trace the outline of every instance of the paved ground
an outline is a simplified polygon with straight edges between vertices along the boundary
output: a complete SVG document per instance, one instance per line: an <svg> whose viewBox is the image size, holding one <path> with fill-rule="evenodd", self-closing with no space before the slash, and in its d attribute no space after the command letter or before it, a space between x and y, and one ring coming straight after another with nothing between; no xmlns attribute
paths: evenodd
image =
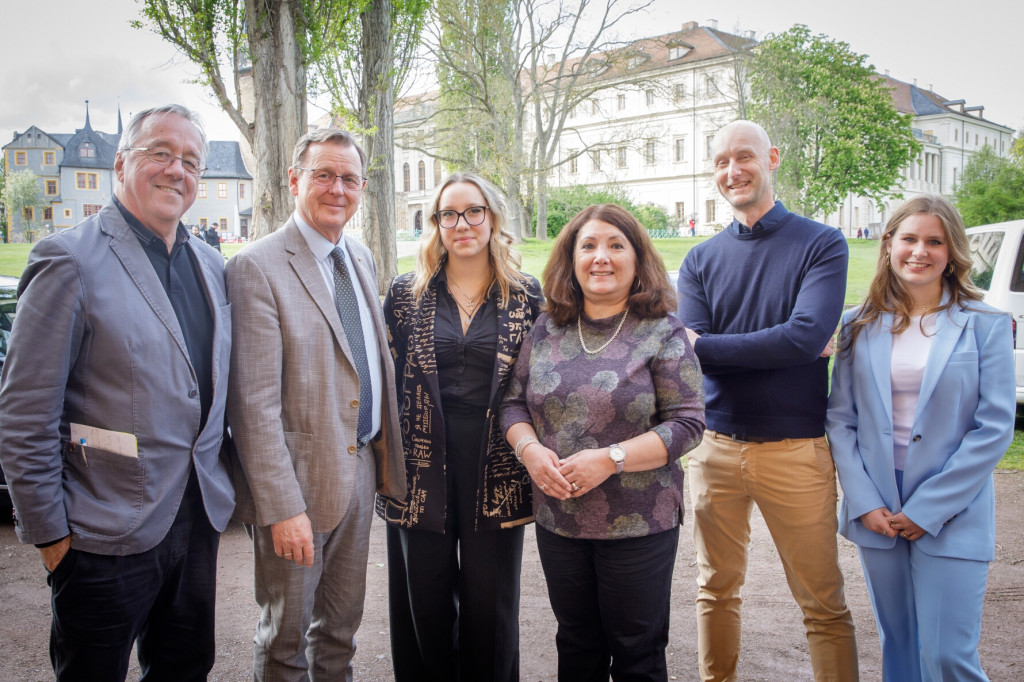
<svg viewBox="0 0 1024 682"><path fill-rule="evenodd" d="M779 561L762 520L755 516L749 574L744 591L744 638L740 670L740 679L795 682L812 679L800 614L789 595ZM980 650L983 664L993 682L1024 680L1024 477L1024 473L996 472L998 538L995 561L991 567ZM10 521L0 524L0 681L52 680L47 651L48 623L48 592L37 550L17 543ZM223 537L219 569L218 656L211 680L249 680L251 675L251 637L258 612L252 597L251 548L241 528L233 525ZM555 680L554 620L551 614L531 528L528 532L522 580L521 636L523 681ZM366 608L355 663L357 680L391 680L388 638L385 546L382 524L376 519L372 531ZM673 680L696 680L695 570L688 517L678 552L672 595L672 621L669 666ZM880 680L879 644L854 546L842 540L841 563L847 582L847 596L856 621L862 680ZM129 679L139 678L134 666Z"/></svg>

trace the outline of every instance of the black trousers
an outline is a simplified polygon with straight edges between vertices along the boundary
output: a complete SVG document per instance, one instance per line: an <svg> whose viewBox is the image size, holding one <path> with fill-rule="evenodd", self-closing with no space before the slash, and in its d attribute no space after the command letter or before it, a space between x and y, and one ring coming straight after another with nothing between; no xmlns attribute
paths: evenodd
<svg viewBox="0 0 1024 682"><path fill-rule="evenodd" d="M671 585L680 527L650 536L617 540L583 540L563 537L536 526L537 542L552 608L557 620L558 679L563 682L607 682L610 676L616 682L667 681L666 647L668 642Z"/></svg>
<svg viewBox="0 0 1024 682"><path fill-rule="evenodd" d="M446 464L447 510L444 534L387 525L391 649L396 682L502 682L519 680L518 618L524 526L478 533L474 528L475 503L483 420L483 413L474 416L446 414L447 456Z"/></svg>
<svg viewBox="0 0 1024 682"><path fill-rule="evenodd" d="M155 547L143 553L124 556L106 556L71 549L46 580L51 588L52 619L50 643L51 661L58 681L108 682L126 680L131 650L137 640L143 682L205 680L215 661L215 590L219 534L210 525L193 472L176 516L165 538Z"/></svg>

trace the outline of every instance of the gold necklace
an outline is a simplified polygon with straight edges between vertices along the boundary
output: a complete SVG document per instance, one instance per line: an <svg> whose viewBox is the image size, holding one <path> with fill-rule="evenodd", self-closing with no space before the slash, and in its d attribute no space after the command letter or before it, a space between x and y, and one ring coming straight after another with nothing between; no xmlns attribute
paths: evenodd
<svg viewBox="0 0 1024 682"><path fill-rule="evenodd" d="M938 307L941 303L941 299L934 302L918 306L913 309L922 311L922 314L927 314L927 312Z"/></svg>
<svg viewBox="0 0 1024 682"><path fill-rule="evenodd" d="M624 312L623 316L612 336L602 345L596 349L591 350L586 347L583 337L581 321L582 312L578 313L577 326L580 344L585 353L589 355L593 355L602 351L610 345L618 335L621 330L628 315L629 311L627 306Z"/></svg>

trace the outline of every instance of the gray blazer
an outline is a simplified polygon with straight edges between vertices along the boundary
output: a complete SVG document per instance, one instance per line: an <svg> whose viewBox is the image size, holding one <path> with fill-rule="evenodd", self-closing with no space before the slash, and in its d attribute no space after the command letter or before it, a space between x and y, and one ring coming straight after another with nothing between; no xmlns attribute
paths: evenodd
<svg viewBox="0 0 1024 682"><path fill-rule="evenodd" d="M216 530L224 530L235 504L228 468L221 456L231 337L230 307L226 298L222 257L194 237L183 246L195 255L214 322L213 399L205 426L200 432L201 406L196 379L174 310L144 250L113 202L78 225L41 240L33 249L19 286L19 301L0 391L0 456L19 518L18 534L23 543L46 543L71 534L71 547L98 554L125 555L147 551L163 539L176 514L186 486L191 462L195 467L208 517ZM135 434L138 444L138 459L89 447L83 450L69 445L71 423Z"/></svg>
<svg viewBox="0 0 1024 682"><path fill-rule="evenodd" d="M245 523L266 527L306 511L314 532L327 532L340 524L352 494L357 435L359 380L333 299L302 234L291 219L280 230L242 249L227 265L228 295L234 306L234 342L230 385L229 422L241 465L234 478L239 501L235 517ZM377 492L402 499L407 492L395 393L396 384L377 292L375 266L369 249L348 237L344 238L373 317L383 378L381 433L370 442L375 455Z"/></svg>

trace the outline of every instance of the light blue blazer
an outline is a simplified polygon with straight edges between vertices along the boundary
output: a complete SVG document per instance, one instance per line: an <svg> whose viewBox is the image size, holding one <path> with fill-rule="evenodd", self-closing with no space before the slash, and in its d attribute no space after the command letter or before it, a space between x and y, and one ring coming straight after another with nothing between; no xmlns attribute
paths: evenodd
<svg viewBox="0 0 1024 682"><path fill-rule="evenodd" d="M915 542L920 550L929 555L985 561L994 559L995 523L992 472L1012 441L1016 406L1011 324L1009 316L981 302L969 302L968 307L939 312L925 369L904 468L903 499L899 496L894 473L892 404L890 375L892 314L860 332L853 348L837 354L834 365L826 427L843 494L839 523L840 534L861 546L883 549L894 547L897 538L887 537L865 529L858 517L883 506L895 514L901 511L928 533ZM843 319L844 326L857 311L849 311Z"/></svg>

